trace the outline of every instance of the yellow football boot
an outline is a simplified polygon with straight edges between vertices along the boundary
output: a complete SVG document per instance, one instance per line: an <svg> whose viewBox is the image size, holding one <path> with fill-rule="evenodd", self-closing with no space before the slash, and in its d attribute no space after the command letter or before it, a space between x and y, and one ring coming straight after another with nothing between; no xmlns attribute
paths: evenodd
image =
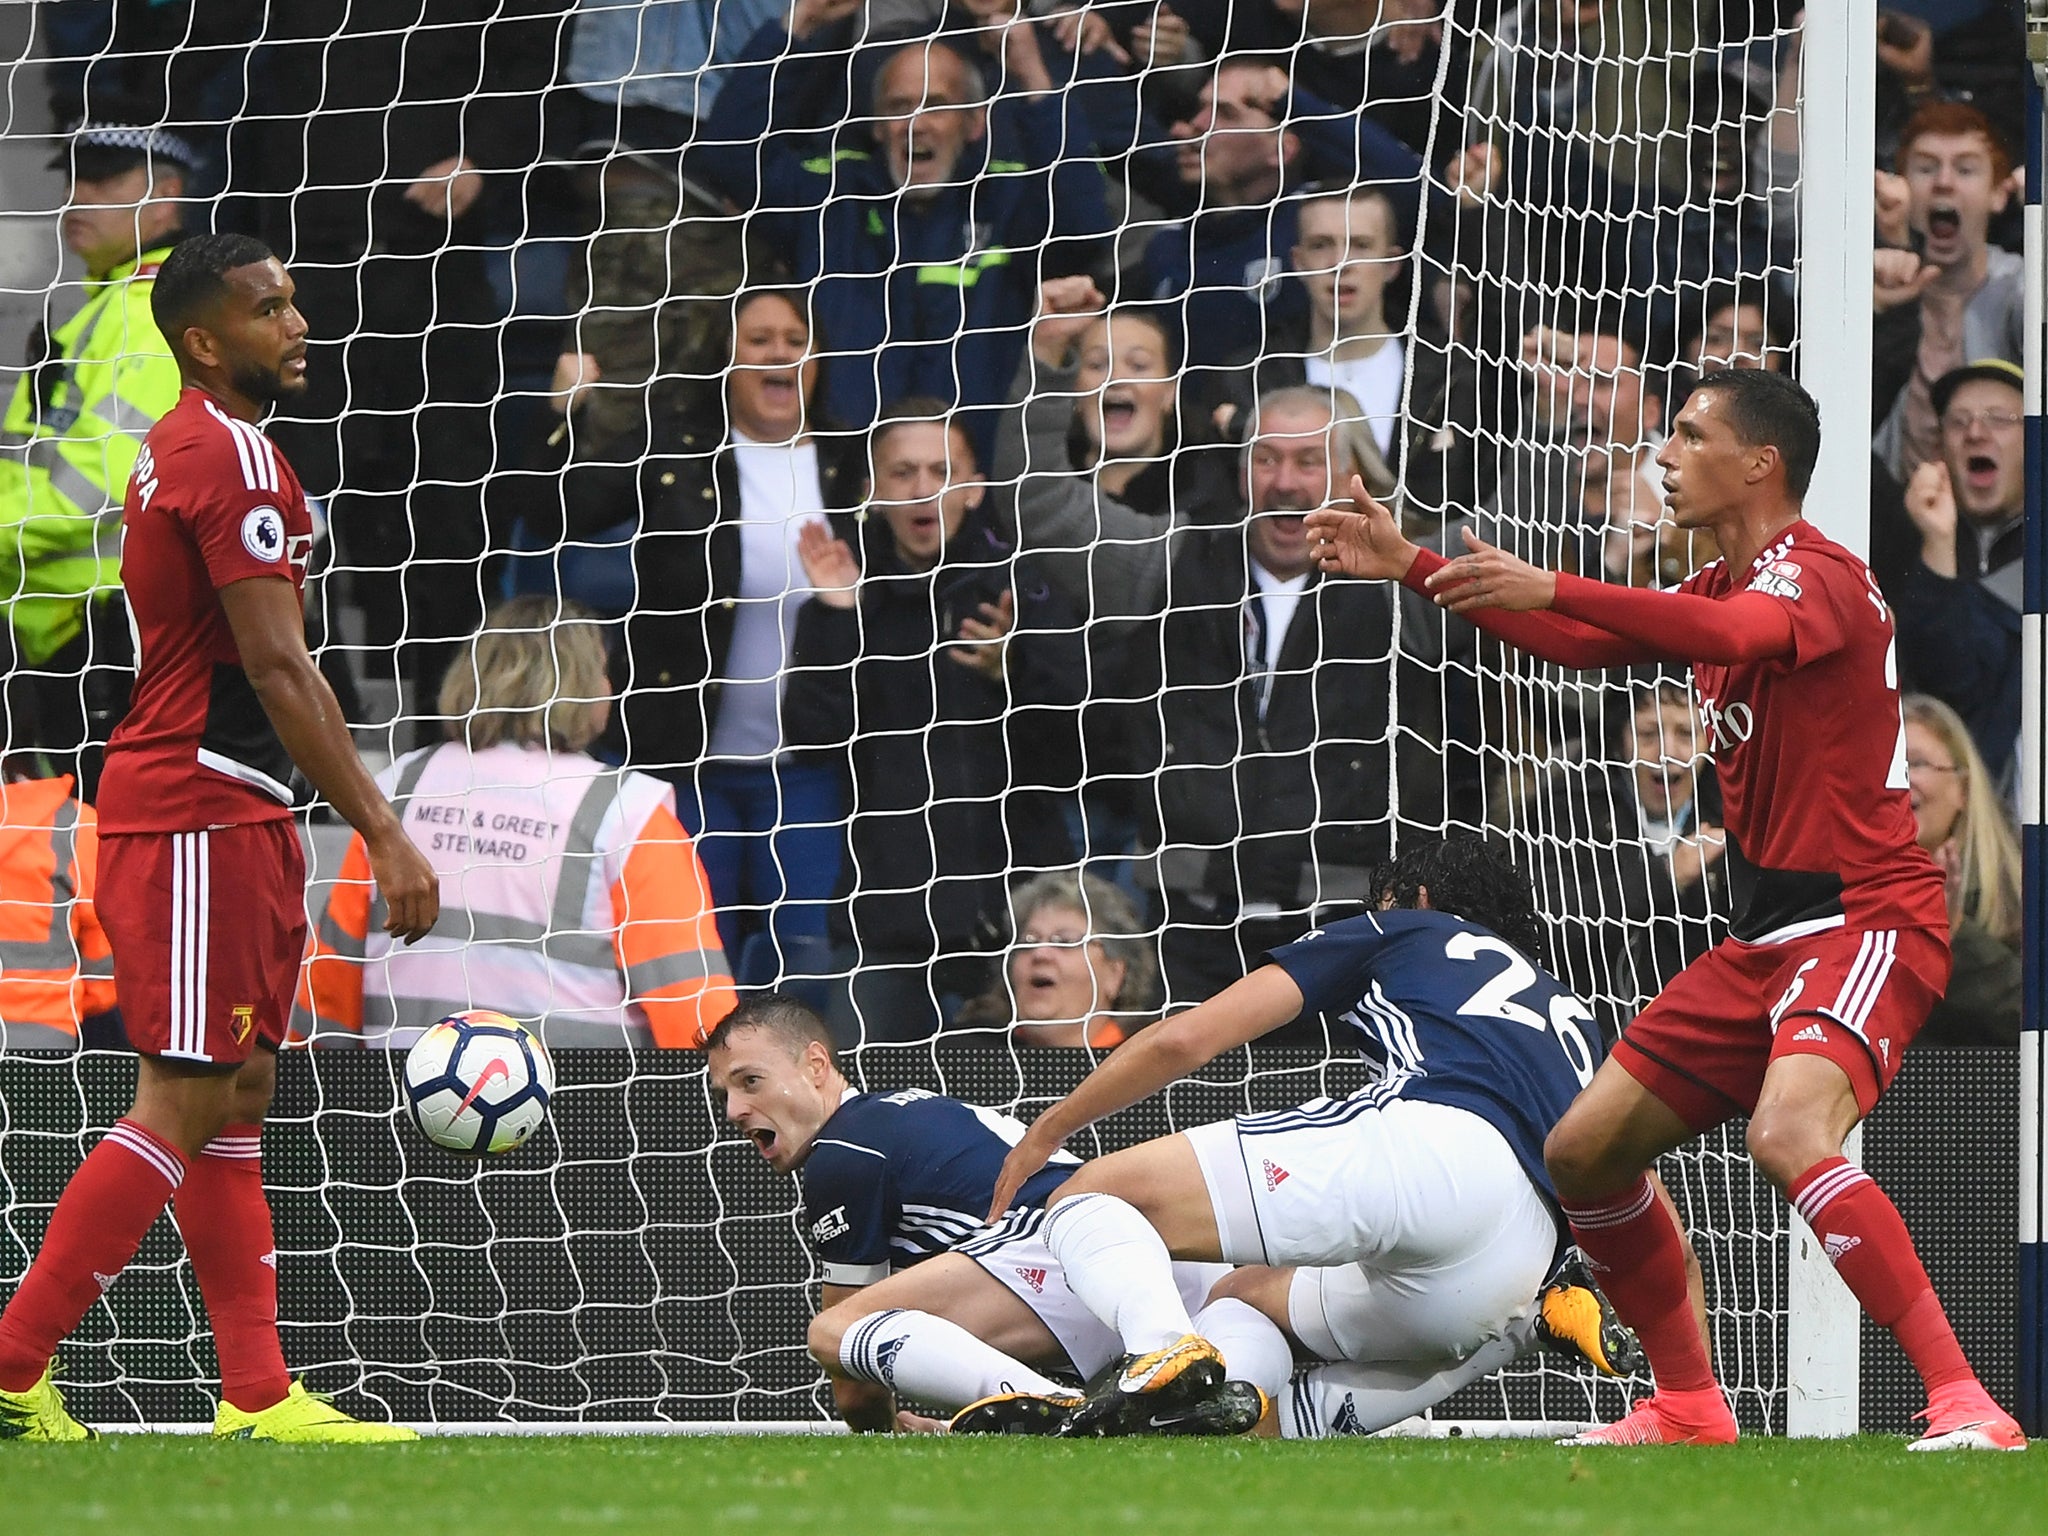
<svg viewBox="0 0 2048 1536"><path fill-rule="evenodd" d="M50 1443L87 1441L99 1438L97 1432L74 1418L65 1408L62 1396L53 1380L54 1360L34 1385L25 1392L0 1391L0 1440Z"/></svg>
<svg viewBox="0 0 2048 1536"><path fill-rule="evenodd" d="M335 1407L327 1395L310 1391L302 1381L294 1381L285 1400L255 1414L241 1410L223 1400L217 1411L212 1434L217 1438L268 1441L282 1443L387 1443L419 1440L417 1432L402 1425L354 1419Z"/></svg>

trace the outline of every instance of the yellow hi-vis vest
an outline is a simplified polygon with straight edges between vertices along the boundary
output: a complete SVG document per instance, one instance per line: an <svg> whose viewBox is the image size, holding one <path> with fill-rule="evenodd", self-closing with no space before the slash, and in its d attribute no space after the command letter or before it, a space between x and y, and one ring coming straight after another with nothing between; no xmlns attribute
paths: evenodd
<svg viewBox="0 0 2048 1536"><path fill-rule="evenodd" d="M125 489L145 434L176 403L181 387L180 373L150 313L152 278L171 248L162 245L88 283L88 302L52 338L49 358L24 372L0 424L0 606L7 610L22 662L39 665L81 632L87 600L119 586L120 532Z"/></svg>

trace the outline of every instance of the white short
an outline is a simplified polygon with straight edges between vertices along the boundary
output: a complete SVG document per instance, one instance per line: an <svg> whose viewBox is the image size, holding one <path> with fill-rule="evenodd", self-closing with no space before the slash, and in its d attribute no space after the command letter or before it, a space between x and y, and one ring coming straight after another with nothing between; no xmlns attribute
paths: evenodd
<svg viewBox="0 0 2048 1536"><path fill-rule="evenodd" d="M953 1251L968 1256L1013 1293L1042 1321L1064 1350L1076 1373L1086 1382L1123 1355L1123 1346L1117 1335L1098 1320L1066 1284L1062 1267L1038 1236L1045 1212L1034 1210L1013 1210L984 1232L958 1245ZM1175 1262L1172 1271L1190 1315L1206 1305L1209 1290L1231 1267L1223 1264Z"/></svg>
<svg viewBox="0 0 2048 1536"><path fill-rule="evenodd" d="M1226 1261L1298 1267L1290 1295L1291 1329L1304 1346L1327 1361L1462 1360L1530 1314L1555 1260L1560 1235L1554 1217L1500 1132L1477 1114L1455 1107L1401 1098L1377 1105L1368 1092L1343 1100L1316 1099L1293 1110L1217 1123L1186 1131L1206 1181Z"/></svg>

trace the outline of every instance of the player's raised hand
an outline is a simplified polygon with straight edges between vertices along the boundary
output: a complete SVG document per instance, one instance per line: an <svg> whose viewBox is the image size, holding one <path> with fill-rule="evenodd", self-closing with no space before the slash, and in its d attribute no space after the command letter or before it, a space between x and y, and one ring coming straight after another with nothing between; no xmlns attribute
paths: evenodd
<svg viewBox="0 0 2048 1536"><path fill-rule="evenodd" d="M1486 542L1467 527L1461 530L1469 553L1452 560L1427 578L1426 585L1439 605L1457 614L1488 607L1516 611L1549 608L1555 599L1556 573L1537 568Z"/></svg>
<svg viewBox="0 0 2048 1536"><path fill-rule="evenodd" d="M440 880L425 856L404 832L402 825L394 817L388 829L366 843L373 879L388 908L384 931L407 945L427 935L437 921L440 907Z"/></svg>
<svg viewBox="0 0 2048 1536"><path fill-rule="evenodd" d="M1030 1178L1044 1168L1060 1144L1048 1136L1042 1136L1035 1125L1011 1150L1005 1159L995 1184L988 1220L992 1225L1005 1214Z"/></svg>
<svg viewBox="0 0 2048 1536"><path fill-rule="evenodd" d="M1303 523L1313 556L1322 572L1375 580L1398 580L1405 576L1417 553L1417 547L1402 534L1390 511L1372 497L1361 477L1354 475L1350 481L1351 506L1333 505L1309 513Z"/></svg>

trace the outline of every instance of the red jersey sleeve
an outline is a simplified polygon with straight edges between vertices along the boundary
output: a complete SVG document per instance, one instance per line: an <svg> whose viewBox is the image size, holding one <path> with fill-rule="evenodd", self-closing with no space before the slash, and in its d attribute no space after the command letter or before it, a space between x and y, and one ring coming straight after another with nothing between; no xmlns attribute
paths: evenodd
<svg viewBox="0 0 2048 1536"><path fill-rule="evenodd" d="M217 589L237 581L266 576L295 580L291 533L304 518L295 514L303 497L288 467L265 436L254 427L206 403L213 430L203 432L180 459L177 486L167 485L169 508L183 525L200 553L212 585Z"/></svg>
<svg viewBox="0 0 2048 1536"><path fill-rule="evenodd" d="M1782 557L1760 562L1749 580L1746 591L1772 600L1791 622L1792 636L1791 668L1805 667L1840 650L1845 642L1845 627L1840 607L1845 594L1852 600L1862 600L1861 581L1851 593L1844 588L1850 574L1837 562L1808 548L1794 547Z"/></svg>

